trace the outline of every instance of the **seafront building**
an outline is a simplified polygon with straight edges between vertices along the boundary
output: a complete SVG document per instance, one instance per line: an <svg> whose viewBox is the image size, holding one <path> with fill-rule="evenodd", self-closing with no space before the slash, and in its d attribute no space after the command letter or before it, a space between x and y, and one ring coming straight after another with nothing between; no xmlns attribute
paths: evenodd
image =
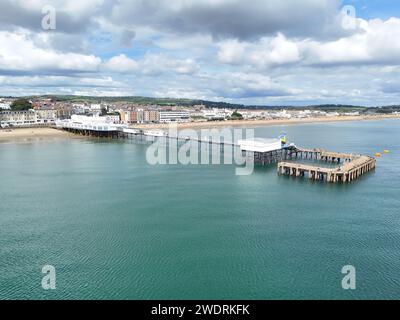
<svg viewBox="0 0 400 320"><path fill-rule="evenodd" d="M160 122L160 115L161 113L156 110L147 110L145 111L144 112L144 122L147 123L156 123Z"/></svg>
<svg viewBox="0 0 400 320"><path fill-rule="evenodd" d="M42 109L36 110L32 109L30 110L16 111L10 110L6 110L0 111L0 122L2 127L13 126L17 127L20 126L25 126L48 125L55 125L56 120L69 118L72 114L72 110L66 109Z"/></svg>
<svg viewBox="0 0 400 320"><path fill-rule="evenodd" d="M222 120L226 119L231 115L233 111L231 110L223 109L214 108L210 109L204 109L200 112L197 115L202 117L208 120Z"/></svg>
<svg viewBox="0 0 400 320"><path fill-rule="evenodd" d="M159 114L159 122L162 123L182 122L190 122L190 116L189 112L185 111L161 111Z"/></svg>
<svg viewBox="0 0 400 320"><path fill-rule="evenodd" d="M143 124L160 123L183 122L189 122L191 117L189 111L172 111L168 110L144 109L136 109L134 110L123 110L119 111L120 115L121 123L126 124Z"/></svg>
<svg viewBox="0 0 400 320"><path fill-rule="evenodd" d="M126 124L133 124L154 123L158 123L159 121L159 111L155 110L135 109L137 110L123 110L119 111L121 123Z"/></svg>
<svg viewBox="0 0 400 320"><path fill-rule="evenodd" d="M0 123L2 127L7 126L26 126L33 125L37 124L37 114L34 110L18 111L14 111L6 110L8 111L4 111L0 112Z"/></svg>
<svg viewBox="0 0 400 320"><path fill-rule="evenodd" d="M36 123L39 124L54 124L57 119L59 118L58 115L57 110L53 109L43 109L41 110L35 110L36 116Z"/></svg>

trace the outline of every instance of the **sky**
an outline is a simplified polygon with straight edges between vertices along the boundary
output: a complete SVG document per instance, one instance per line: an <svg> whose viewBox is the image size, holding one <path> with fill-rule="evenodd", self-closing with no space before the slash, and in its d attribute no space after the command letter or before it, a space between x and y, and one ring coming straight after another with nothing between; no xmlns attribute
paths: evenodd
<svg viewBox="0 0 400 320"><path fill-rule="evenodd" d="M107 96L142 96L199 99L256 105L356 104L369 106L399 104L400 78L400 3L396 0L200 0L29 0L0 0L0 96L22 96L26 95L53 94Z"/></svg>

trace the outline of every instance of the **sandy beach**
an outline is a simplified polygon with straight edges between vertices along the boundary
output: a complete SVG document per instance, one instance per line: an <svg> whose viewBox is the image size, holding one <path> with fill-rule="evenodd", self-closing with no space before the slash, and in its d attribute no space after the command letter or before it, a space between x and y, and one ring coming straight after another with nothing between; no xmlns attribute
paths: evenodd
<svg viewBox="0 0 400 320"><path fill-rule="evenodd" d="M42 138L67 137L72 135L67 132L51 128L14 128L12 129L0 129L0 141L14 140L18 140Z"/></svg>
<svg viewBox="0 0 400 320"><path fill-rule="evenodd" d="M258 127L262 126L285 125L292 125L310 123L332 122L353 121L367 121L389 119L400 119L400 115L375 115L371 116L343 116L320 118L291 119L267 120L246 120L230 121L232 120L224 121L198 122L182 123L178 124L178 129L197 128L235 127ZM169 125L167 124L142 124L140 125L133 125L133 127L140 129L168 129Z"/></svg>

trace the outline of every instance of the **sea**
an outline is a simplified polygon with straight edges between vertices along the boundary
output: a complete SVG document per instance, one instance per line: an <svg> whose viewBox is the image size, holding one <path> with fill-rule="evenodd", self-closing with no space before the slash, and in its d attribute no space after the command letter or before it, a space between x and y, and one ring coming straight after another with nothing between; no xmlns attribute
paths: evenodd
<svg viewBox="0 0 400 320"><path fill-rule="evenodd" d="M153 165L145 158L149 145L127 140L108 140L70 137L38 140L10 141L0 143L0 299L275 299L398 299L400 291L400 120L344 122L261 127L255 128L256 137L273 138L285 131L290 141L301 147L371 155L381 153L375 170L348 184L331 184L278 175L275 165L256 167L251 175L236 175L236 164L206 165ZM347 290L343 285L347 265L353 267L355 290ZM47 280L46 266L53 266L55 289L45 290L42 282Z"/></svg>

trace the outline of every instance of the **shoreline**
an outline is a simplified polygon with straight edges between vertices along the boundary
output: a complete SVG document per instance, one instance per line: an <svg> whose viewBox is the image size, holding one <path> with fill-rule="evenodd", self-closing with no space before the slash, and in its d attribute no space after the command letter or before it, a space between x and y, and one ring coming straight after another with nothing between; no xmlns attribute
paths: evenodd
<svg viewBox="0 0 400 320"><path fill-rule="evenodd" d="M396 119L400 119L400 115L376 115L372 116L341 116L325 118L316 118L294 119L259 120L232 120L222 121L200 122L178 123L178 129L197 129L206 128L229 127L260 127L267 126L288 125L292 125L316 123L344 122L359 121L370 121L377 120ZM132 125L131 128L142 129L168 129L170 124L140 124L138 125Z"/></svg>

